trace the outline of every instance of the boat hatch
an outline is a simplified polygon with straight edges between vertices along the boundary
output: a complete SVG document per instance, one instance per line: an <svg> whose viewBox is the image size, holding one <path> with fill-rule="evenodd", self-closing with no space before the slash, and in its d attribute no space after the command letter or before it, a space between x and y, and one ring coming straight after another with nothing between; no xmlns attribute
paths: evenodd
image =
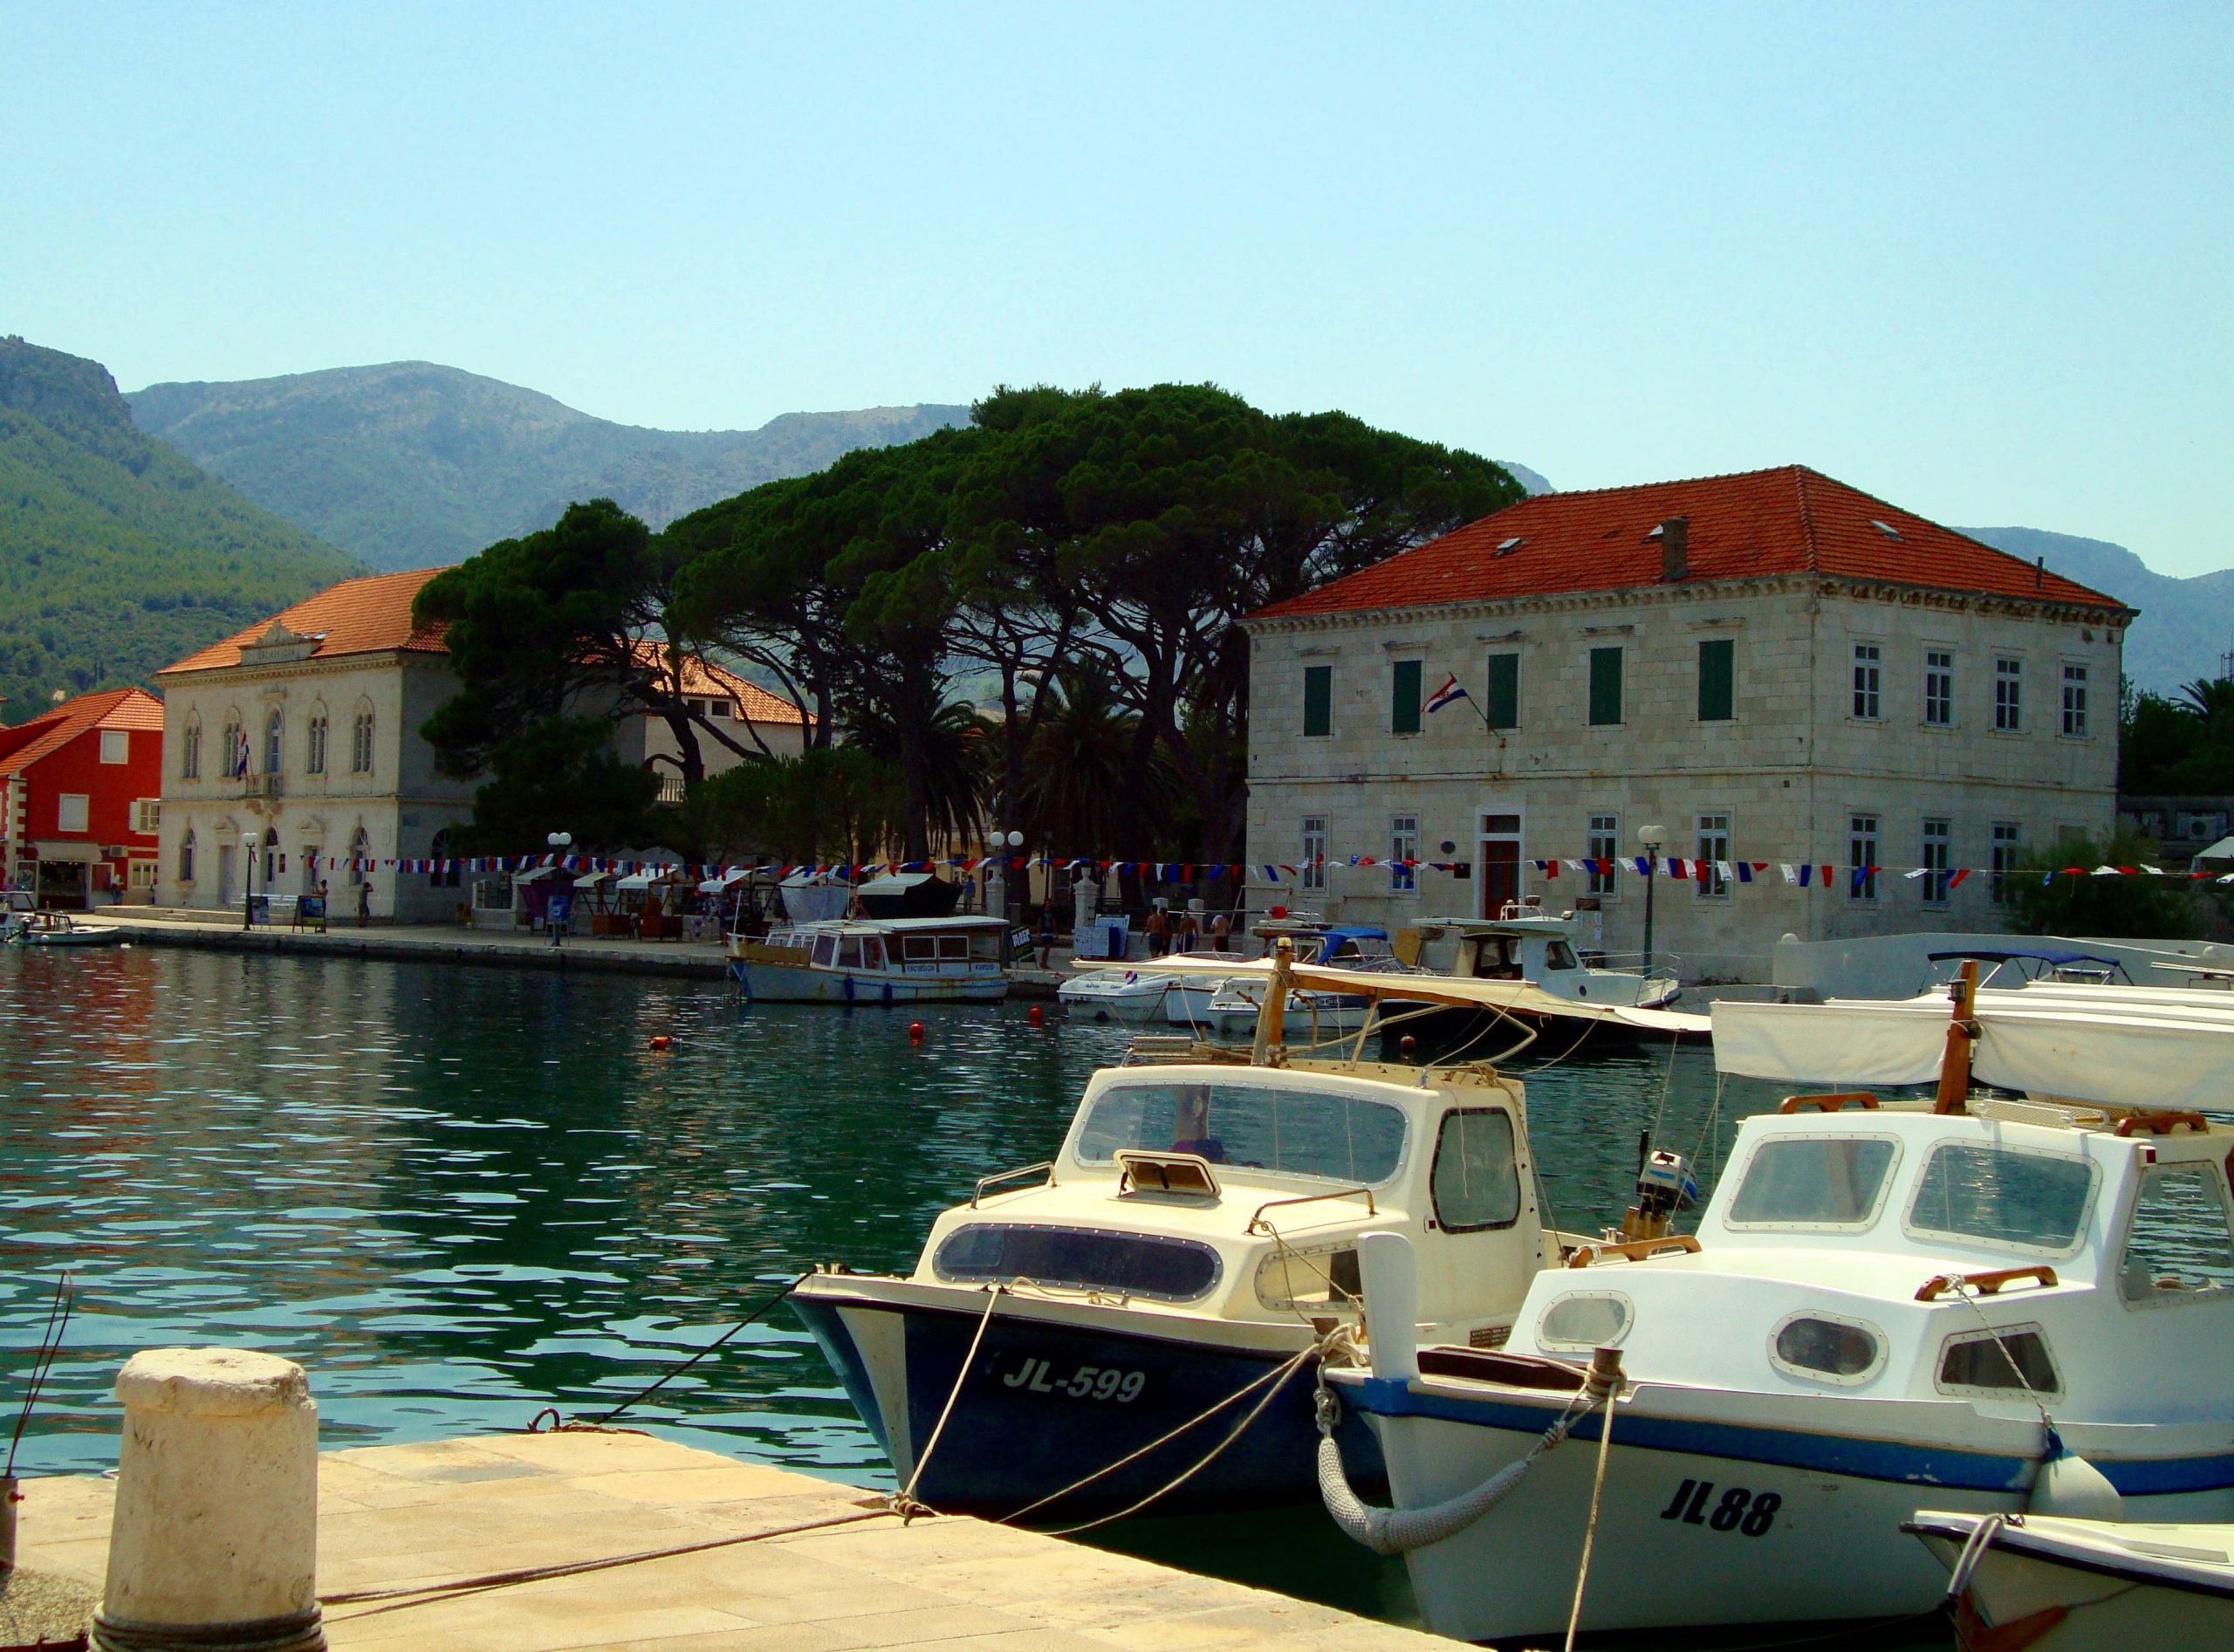
<svg viewBox="0 0 2234 1652"><path fill-rule="evenodd" d="M1082 1163L1108 1163L1120 1150L1196 1155L1208 1163L1360 1185L1380 1185L1395 1175L1403 1156L1408 1123L1401 1108L1381 1101L1323 1090L1255 1083L1162 1080L1114 1083L1095 1098L1080 1128L1076 1152Z"/></svg>
<svg viewBox="0 0 2234 1652"><path fill-rule="evenodd" d="M956 1229L937 1246L931 1264L941 1279L959 1283L1029 1281L1038 1285L1094 1291L1171 1302L1193 1301L1210 1292L1223 1271L1218 1251L1210 1244L1183 1238L1078 1227L1003 1223L972 1223Z"/></svg>
<svg viewBox="0 0 2234 1652"><path fill-rule="evenodd" d="M1120 1194L1151 1192L1218 1197L1221 1189L1208 1161L1198 1155L1182 1153L1158 1153L1121 1148L1114 1155L1120 1172Z"/></svg>

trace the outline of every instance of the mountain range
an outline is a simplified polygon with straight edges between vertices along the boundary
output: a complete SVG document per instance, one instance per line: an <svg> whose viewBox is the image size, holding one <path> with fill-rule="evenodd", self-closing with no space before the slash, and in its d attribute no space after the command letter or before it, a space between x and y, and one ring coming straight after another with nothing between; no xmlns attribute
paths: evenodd
<svg viewBox="0 0 2234 1652"><path fill-rule="evenodd" d="M783 415L754 430L670 431L623 425L593 416L535 391L444 366L413 361L231 382L156 383L127 397L138 424L272 511L384 571L461 561L497 541L549 525L573 501L607 496L654 526L766 481L818 470L854 448L904 442L970 417L967 406L929 404Z"/></svg>
<svg viewBox="0 0 2234 1652"><path fill-rule="evenodd" d="M10 338L0 339L0 719L17 722L56 696L147 682L154 670L335 580L361 571L355 559L255 504L137 427L110 374L99 363Z"/></svg>

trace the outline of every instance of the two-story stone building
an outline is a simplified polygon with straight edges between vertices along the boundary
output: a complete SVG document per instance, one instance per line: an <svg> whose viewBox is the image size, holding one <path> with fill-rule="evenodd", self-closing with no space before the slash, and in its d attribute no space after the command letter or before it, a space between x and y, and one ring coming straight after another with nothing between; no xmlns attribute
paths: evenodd
<svg viewBox="0 0 2234 1652"><path fill-rule="evenodd" d="M323 878L335 915L352 914L368 880L372 915L408 922L450 918L463 893L459 872L398 872L390 861L449 859L451 833L470 819L476 781L443 774L420 729L458 686L439 631L414 627L412 602L438 568L346 580L156 674L165 698L159 897L169 905L236 908L249 884L244 839L259 841L253 888L291 895L313 892ZM797 709L714 664L686 655L679 663L681 688L712 716L757 729L762 743L787 756L805 744ZM620 720L613 738L622 760L655 766L672 760L673 736L641 716ZM726 748L703 744L709 773L742 760Z"/></svg>
<svg viewBox="0 0 2234 1652"><path fill-rule="evenodd" d="M2133 609L1801 466L1585 493L1544 494L1251 617L1250 860L1296 867L1291 897L1347 919L1400 926L1422 917L1480 915L1530 894L1557 908L1595 905L1607 950L1642 949L1645 889L1634 869L1542 871L1531 862L1600 861L1646 853L1642 829L1662 828L1658 856L1707 861L1706 876L1655 881L1655 951L1677 955L1688 976L1760 977L1778 935L1815 939L1936 928L1992 929L1999 877L2027 847L2107 833L2113 826L2121 637ZM1818 867L1806 885L1784 881L1785 863ZM1447 678L1466 692L1435 706Z"/></svg>

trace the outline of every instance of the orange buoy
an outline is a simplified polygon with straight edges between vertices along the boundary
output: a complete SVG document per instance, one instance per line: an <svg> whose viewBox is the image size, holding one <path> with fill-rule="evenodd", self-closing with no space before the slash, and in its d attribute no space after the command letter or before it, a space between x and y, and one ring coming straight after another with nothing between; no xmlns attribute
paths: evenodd
<svg viewBox="0 0 2234 1652"><path fill-rule="evenodd" d="M1033 1004L1029 1008L1027 1017L1029 1025L1035 1027L1042 1025L1045 1020L1044 1008L1040 1004Z"/></svg>
<svg viewBox="0 0 2234 1652"><path fill-rule="evenodd" d="M923 1023L919 1020L909 1023L908 1030L908 1037L911 1044L922 1044L925 1034L925 1027Z"/></svg>
<svg viewBox="0 0 2234 1652"><path fill-rule="evenodd" d="M649 1048L654 1052L664 1052L669 1050L672 1041L670 1035L654 1035L649 1040Z"/></svg>
<svg viewBox="0 0 2234 1652"><path fill-rule="evenodd" d="M1412 1034L1404 1034L1400 1040L1400 1048L1401 1052L1408 1057L1414 1053L1416 1048L1416 1039Z"/></svg>

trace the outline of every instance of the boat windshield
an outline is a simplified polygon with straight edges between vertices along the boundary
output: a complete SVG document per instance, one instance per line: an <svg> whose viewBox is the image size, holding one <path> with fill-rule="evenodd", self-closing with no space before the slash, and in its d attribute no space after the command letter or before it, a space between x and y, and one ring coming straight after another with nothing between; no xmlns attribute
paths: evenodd
<svg viewBox="0 0 2234 1652"><path fill-rule="evenodd" d="M1752 1154L1725 1219L1730 1227L1864 1228L1874 1220L1895 1155L1895 1143L1882 1137L1802 1137L1765 1140Z"/></svg>
<svg viewBox="0 0 2234 1652"><path fill-rule="evenodd" d="M1383 1102L1318 1090L1242 1084L1145 1082L1113 1085L1094 1100L1079 1134L1077 1156L1086 1163L1108 1163L1120 1148L1196 1153L1215 1163L1359 1185L1376 1185L1394 1176L1403 1154L1408 1124L1402 1110Z"/></svg>
<svg viewBox="0 0 2234 1652"><path fill-rule="evenodd" d="M1912 1232L2059 1253L2073 1248L2089 1213L2097 1171L2089 1160L1978 1143L1943 1142L1933 1150L1920 1177L1908 1217Z"/></svg>

